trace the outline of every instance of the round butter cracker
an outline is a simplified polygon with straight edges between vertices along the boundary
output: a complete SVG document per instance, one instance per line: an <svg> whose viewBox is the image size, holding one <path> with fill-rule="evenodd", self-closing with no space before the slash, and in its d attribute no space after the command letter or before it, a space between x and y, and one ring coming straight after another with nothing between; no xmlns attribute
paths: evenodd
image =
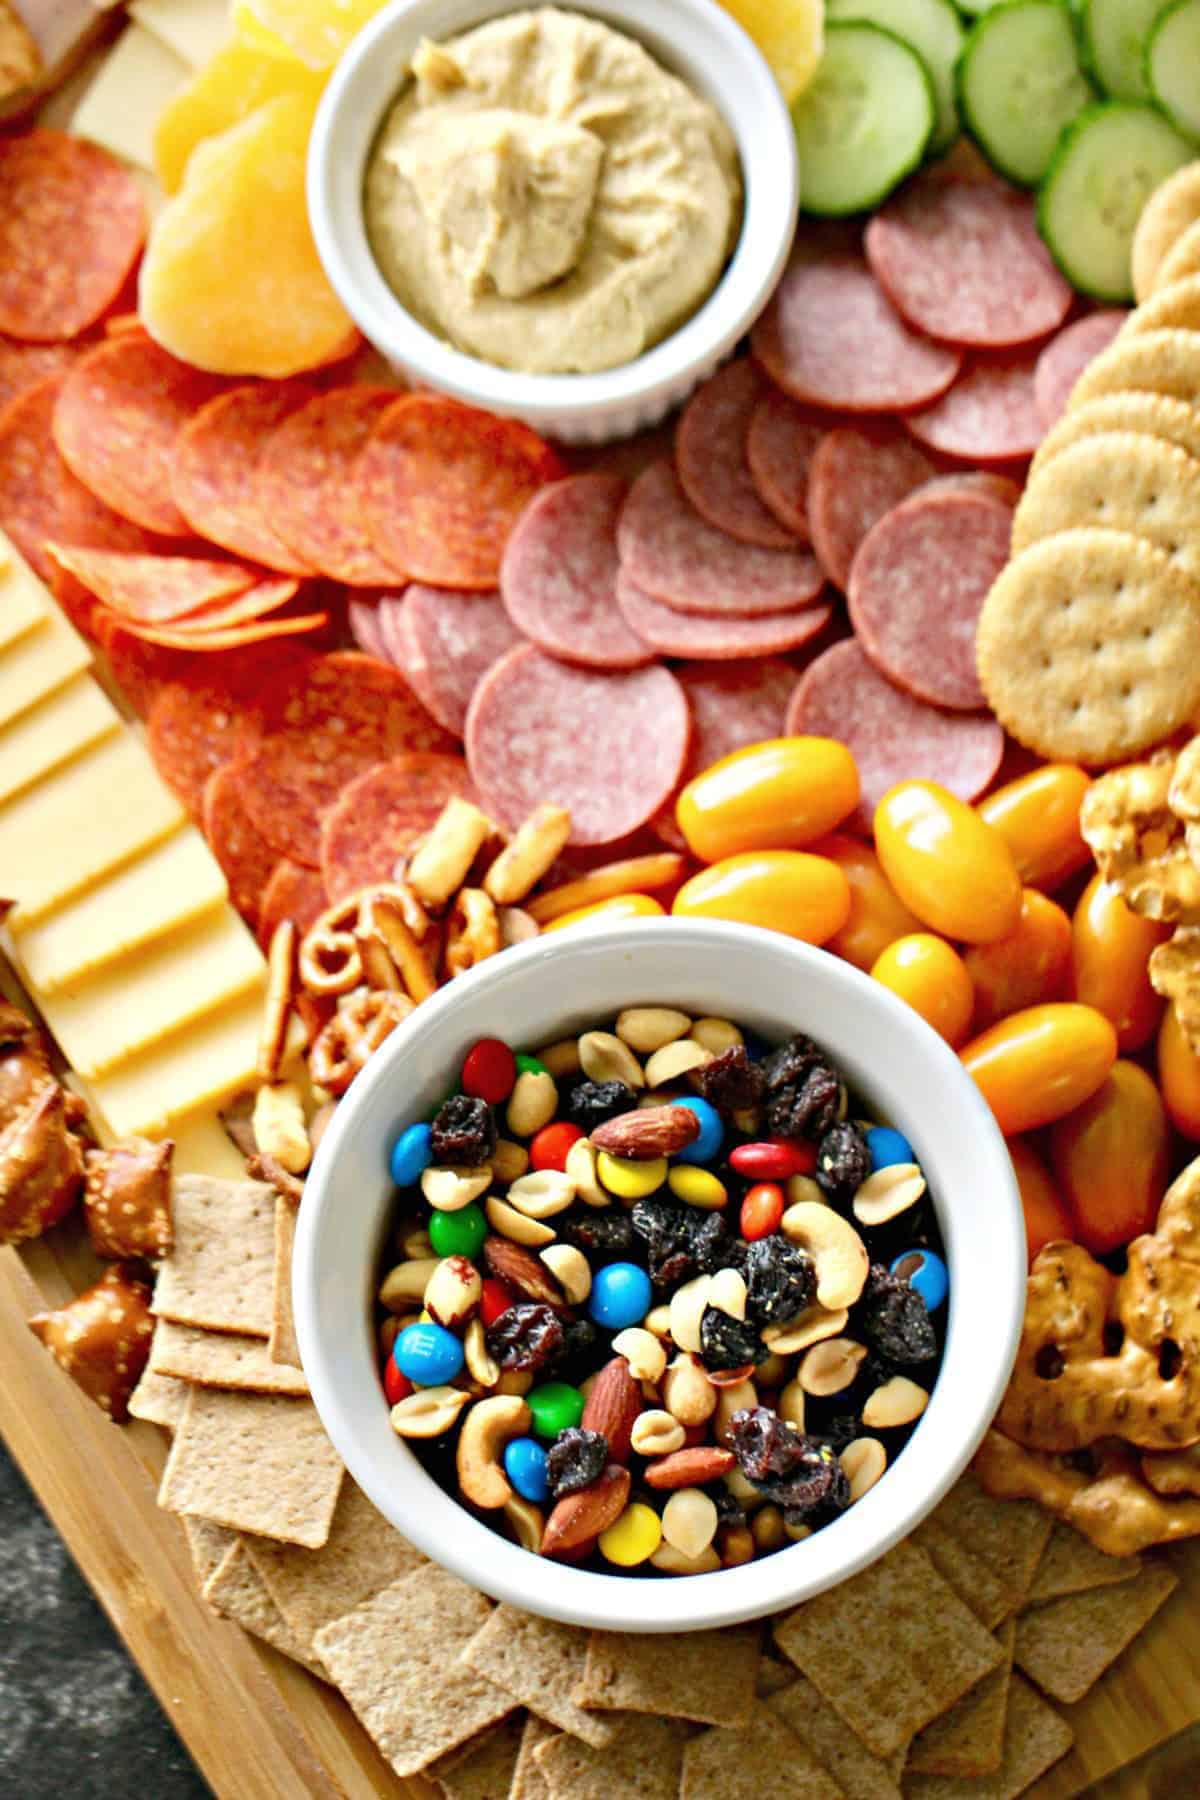
<svg viewBox="0 0 1200 1800"><path fill-rule="evenodd" d="M1120 336L1126 338L1164 329L1200 331L1200 270L1161 288L1131 313L1121 329Z"/></svg>
<svg viewBox="0 0 1200 1800"><path fill-rule="evenodd" d="M1176 568L1200 587L1200 460L1161 439L1132 432L1115 432L1089 437L1060 452L1027 486L1013 518L1012 549L1015 554L1056 533L1078 529L1099 529L1126 532L1149 541L1166 554Z"/></svg>
<svg viewBox="0 0 1200 1800"><path fill-rule="evenodd" d="M1153 192L1143 208L1135 230L1132 247L1132 271L1134 291L1139 303L1153 292L1160 267L1173 246L1188 228L1200 219L1200 159L1176 171Z"/></svg>
<svg viewBox="0 0 1200 1800"><path fill-rule="evenodd" d="M1126 337L1122 335L1085 370L1076 385L1069 403L1069 412L1101 395L1127 391L1140 391L1161 394L1194 404L1200 393L1200 332L1166 329Z"/></svg>
<svg viewBox="0 0 1200 1800"><path fill-rule="evenodd" d="M1030 479L1038 475L1043 467L1069 446L1090 437L1114 432L1143 434L1173 444L1194 457L1200 458L1200 410L1175 397L1134 390L1100 395L1065 414L1044 438L1031 466Z"/></svg>
<svg viewBox="0 0 1200 1800"><path fill-rule="evenodd" d="M1200 274L1200 218L1179 236L1164 258L1156 276L1153 292L1156 295L1192 275Z"/></svg>
<svg viewBox="0 0 1200 1800"><path fill-rule="evenodd" d="M982 612L977 639L978 670L989 704L1010 734L1044 757L1100 766L1125 760L1164 740L1200 712L1200 658L1194 653L1200 630L1200 590L1158 549L1131 534L1106 530L1071 530L1031 546L1011 562L992 587Z"/></svg>

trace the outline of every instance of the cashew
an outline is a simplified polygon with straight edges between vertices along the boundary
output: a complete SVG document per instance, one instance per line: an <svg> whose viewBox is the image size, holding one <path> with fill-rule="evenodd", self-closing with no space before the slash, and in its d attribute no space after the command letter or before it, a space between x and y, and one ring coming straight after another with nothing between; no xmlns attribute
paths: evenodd
<svg viewBox="0 0 1200 1800"><path fill-rule="evenodd" d="M784 1520L781 1509L773 1503L768 1503L756 1512L750 1524L750 1530L758 1552L767 1553L781 1548L785 1540Z"/></svg>
<svg viewBox="0 0 1200 1800"><path fill-rule="evenodd" d="M262 1085L256 1095L252 1120L256 1146L260 1154L274 1157L289 1173L300 1175L306 1171L312 1159L312 1149L306 1125L303 1103L298 1083L290 1081Z"/></svg>
<svg viewBox="0 0 1200 1800"><path fill-rule="evenodd" d="M645 1084L652 1088L658 1088L713 1060L712 1053L706 1050L691 1037L674 1041L654 1053L647 1061L645 1071Z"/></svg>
<svg viewBox="0 0 1200 1800"><path fill-rule="evenodd" d="M751 1379L747 1379L718 1390L718 1402L714 1419L714 1437L718 1443L728 1448L732 1417L737 1411L752 1408L758 1404L758 1396L755 1384Z"/></svg>
<svg viewBox="0 0 1200 1800"><path fill-rule="evenodd" d="M805 1354L799 1366L798 1382L804 1392L815 1397L826 1397L841 1392L852 1384L866 1355L866 1347L840 1335L815 1344Z"/></svg>
<svg viewBox="0 0 1200 1800"><path fill-rule="evenodd" d="M806 1407L806 1393L800 1379L793 1379L781 1391L777 1405L778 1416L802 1433L805 1431Z"/></svg>
<svg viewBox="0 0 1200 1800"><path fill-rule="evenodd" d="M686 1434L683 1425L669 1413L660 1409L650 1409L639 1414L632 1427L631 1442L634 1451L646 1458L668 1454L685 1446Z"/></svg>
<svg viewBox="0 0 1200 1800"><path fill-rule="evenodd" d="M438 1262L425 1290L424 1306L436 1323L452 1330L464 1325L478 1309L482 1295L482 1278L474 1264L464 1255L452 1255Z"/></svg>
<svg viewBox="0 0 1200 1800"><path fill-rule="evenodd" d="M554 1241L556 1234L553 1228L526 1216L496 1196L490 1196L484 1204L488 1222L498 1234L524 1246L538 1248Z"/></svg>
<svg viewBox="0 0 1200 1800"><path fill-rule="evenodd" d="M514 1493L503 1505L504 1516L518 1544L525 1550L535 1554L539 1551L545 1527L545 1516L541 1509L533 1503Z"/></svg>
<svg viewBox="0 0 1200 1800"><path fill-rule="evenodd" d="M865 1437L851 1441L841 1452L839 1460L849 1483L850 1499L852 1503L862 1497L880 1479L887 1466L887 1453L878 1439Z"/></svg>
<svg viewBox="0 0 1200 1800"><path fill-rule="evenodd" d="M558 1106L557 1087L553 1077L547 1073L525 1070L519 1074L508 1102L505 1118L508 1129L517 1137L531 1137L553 1118Z"/></svg>
<svg viewBox="0 0 1200 1800"><path fill-rule="evenodd" d="M879 1226L896 1217L918 1201L926 1191L925 1178L916 1164L895 1164L877 1170L861 1184L853 1198L852 1209L858 1222L867 1227Z"/></svg>
<svg viewBox="0 0 1200 1800"><path fill-rule="evenodd" d="M529 1166L529 1152L525 1147L507 1139L499 1139L490 1158L494 1180L506 1186L519 1179L525 1174Z"/></svg>
<svg viewBox="0 0 1200 1800"><path fill-rule="evenodd" d="M672 1493L663 1509L662 1518L663 1539L681 1554L694 1561L713 1543L719 1521L715 1502L698 1487L679 1489Z"/></svg>
<svg viewBox="0 0 1200 1800"><path fill-rule="evenodd" d="M527 1173L511 1183L507 1195L507 1203L528 1217L542 1221L565 1211L575 1199L575 1186L567 1174L553 1169L544 1169Z"/></svg>
<svg viewBox="0 0 1200 1800"><path fill-rule="evenodd" d="M466 1366L474 1380L484 1389L495 1388L500 1378L500 1368L487 1350L485 1329L481 1320L477 1315L468 1324L464 1337L464 1351Z"/></svg>
<svg viewBox="0 0 1200 1800"><path fill-rule="evenodd" d="M668 1367L662 1382L662 1397L665 1408L685 1427L702 1424L712 1417L717 1405L717 1391L708 1380L706 1371L695 1355L680 1354Z"/></svg>
<svg viewBox="0 0 1200 1800"><path fill-rule="evenodd" d="M573 1183L577 1197L587 1205L598 1208L609 1207L612 1197L599 1184L596 1174L596 1151L587 1138L579 1138L570 1146L565 1161L565 1174Z"/></svg>
<svg viewBox="0 0 1200 1800"><path fill-rule="evenodd" d="M578 1074L581 1068L577 1039L569 1038L539 1047L535 1053L536 1058L556 1080Z"/></svg>
<svg viewBox="0 0 1200 1800"><path fill-rule="evenodd" d="M639 1055L648 1055L688 1033L691 1022L687 1015L675 1009L663 1007L645 1006L624 1009L617 1017L615 1029L617 1036L633 1051Z"/></svg>
<svg viewBox="0 0 1200 1800"><path fill-rule="evenodd" d="M744 1042L742 1031L730 1020L713 1017L705 1017L694 1021L689 1035L714 1057Z"/></svg>
<svg viewBox="0 0 1200 1800"><path fill-rule="evenodd" d="M779 1325L766 1327L762 1335L769 1348L777 1355L789 1355L804 1349L812 1344L836 1335L844 1329L848 1321L848 1309L840 1308L832 1311L814 1303L794 1318Z"/></svg>
<svg viewBox="0 0 1200 1800"><path fill-rule="evenodd" d="M561 1285L569 1304L577 1306L586 1301L591 1291L592 1277L590 1266L584 1253L573 1245L555 1244L541 1251L541 1259Z"/></svg>
<svg viewBox="0 0 1200 1800"><path fill-rule="evenodd" d="M650 1557L650 1565L662 1572L679 1575L691 1575L715 1572L721 1568L720 1558L710 1545L698 1558L693 1559L685 1556L664 1540Z"/></svg>
<svg viewBox="0 0 1200 1800"><path fill-rule="evenodd" d="M708 1304L713 1280L713 1276L701 1274L679 1287L673 1295L669 1304L670 1336L681 1351L697 1353L701 1350L701 1318Z"/></svg>
<svg viewBox="0 0 1200 1800"><path fill-rule="evenodd" d="M712 1276L708 1300L708 1304L739 1321L745 1321L748 1294L745 1280L737 1270L730 1268L721 1268Z"/></svg>
<svg viewBox="0 0 1200 1800"><path fill-rule="evenodd" d="M861 1422L871 1429L895 1427L911 1423L923 1413L929 1402L929 1393L906 1377L896 1376L876 1388L862 1408Z"/></svg>
<svg viewBox="0 0 1200 1800"><path fill-rule="evenodd" d="M527 1431L532 1421L532 1415L524 1400L516 1396L498 1395L475 1402L463 1422L456 1453L456 1465L460 1490L470 1503L486 1510L498 1510L513 1498L513 1491L502 1469L501 1462L504 1447L513 1438Z"/></svg>
<svg viewBox="0 0 1200 1800"><path fill-rule="evenodd" d="M828 1309L848 1308L858 1300L864 1287L869 1267L869 1257L861 1239L852 1226L830 1207L809 1202L792 1205L783 1215L781 1225L787 1239L808 1251L814 1261L817 1279L816 1298L820 1305Z"/></svg>
<svg viewBox="0 0 1200 1800"><path fill-rule="evenodd" d="M485 1193L491 1184L492 1174L490 1163L477 1167L427 1167L421 1175L420 1184L423 1196L435 1210L449 1212L460 1210Z"/></svg>
<svg viewBox="0 0 1200 1800"><path fill-rule="evenodd" d="M440 1258L433 1257L407 1261L399 1264L388 1273L380 1287L378 1297L381 1304L391 1311L409 1311L413 1302L423 1304L425 1289L432 1275L439 1265Z"/></svg>
<svg viewBox="0 0 1200 1800"><path fill-rule="evenodd" d="M595 1082L620 1081L637 1090L646 1086L646 1079L641 1066L627 1045L615 1034L591 1030L578 1038L578 1050L581 1068L587 1077Z"/></svg>
<svg viewBox="0 0 1200 1800"><path fill-rule="evenodd" d="M623 1356L629 1364L630 1371L636 1380L656 1384L666 1368L666 1349L659 1339L642 1327L628 1327L613 1338L611 1349L615 1355Z"/></svg>
<svg viewBox="0 0 1200 1800"><path fill-rule="evenodd" d="M392 1407L390 1417L392 1428L400 1436L426 1439L440 1437L449 1431L464 1408L469 1404L471 1396L465 1391L447 1386L436 1386L417 1390Z"/></svg>

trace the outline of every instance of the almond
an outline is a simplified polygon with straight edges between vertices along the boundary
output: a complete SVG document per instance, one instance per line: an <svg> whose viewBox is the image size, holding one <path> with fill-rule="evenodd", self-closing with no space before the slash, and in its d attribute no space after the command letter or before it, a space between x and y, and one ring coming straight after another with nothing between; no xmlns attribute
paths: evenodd
<svg viewBox="0 0 1200 1800"><path fill-rule="evenodd" d="M631 1482L628 1470L610 1463L598 1479L588 1487L565 1497L557 1502L547 1521L541 1545L541 1555L550 1556L574 1550L588 1540L597 1537L621 1515L627 1503Z"/></svg>
<svg viewBox="0 0 1200 1800"><path fill-rule="evenodd" d="M643 1409L643 1400L640 1385L634 1378L625 1357L617 1356L600 1370L588 1396L581 1421L582 1428L604 1434L612 1463L625 1464L631 1454L631 1435L634 1423Z"/></svg>
<svg viewBox="0 0 1200 1800"><path fill-rule="evenodd" d="M546 1266L528 1249L503 1237L488 1235L483 1246L483 1258L490 1275L516 1289L528 1300L545 1303L561 1311L566 1305L563 1289Z"/></svg>
<svg viewBox="0 0 1200 1800"><path fill-rule="evenodd" d="M717 1446L706 1445L679 1450L647 1464L644 1473L646 1484L653 1489L671 1490L704 1485L722 1477L734 1468L736 1459L732 1453Z"/></svg>
<svg viewBox="0 0 1200 1800"><path fill-rule="evenodd" d="M648 1161L677 1153L695 1140L700 1134L700 1119L689 1107L662 1105L625 1113L603 1123L590 1136L595 1148L623 1158Z"/></svg>

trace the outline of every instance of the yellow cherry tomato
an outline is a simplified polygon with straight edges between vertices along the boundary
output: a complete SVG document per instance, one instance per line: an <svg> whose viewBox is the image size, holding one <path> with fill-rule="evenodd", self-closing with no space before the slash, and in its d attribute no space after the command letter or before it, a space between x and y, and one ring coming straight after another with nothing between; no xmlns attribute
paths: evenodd
<svg viewBox="0 0 1200 1800"><path fill-rule="evenodd" d="M1139 916L1127 906L1119 891L1098 873L1086 888L1077 905L1073 920L1073 967L1075 996L1105 1014L1116 1028L1121 1051L1141 1049L1155 1034L1165 1003L1150 985L1147 965L1151 951L1171 936L1172 927Z"/></svg>
<svg viewBox="0 0 1200 1800"><path fill-rule="evenodd" d="M1059 1120L1092 1096L1103 1083L1117 1057L1116 1031L1108 1019L1093 1008L1075 1003L1050 1003L1019 1011L973 1039L960 1051L963 1063L976 1082L1006 1137Z"/></svg>
<svg viewBox="0 0 1200 1800"><path fill-rule="evenodd" d="M1072 922L1064 910L1034 888L1025 888L1020 917L1015 932L990 944L973 946L963 954L975 991L974 1031L979 1032L1012 1013L1040 1003L1061 999L1070 992L1072 945Z"/></svg>
<svg viewBox="0 0 1200 1800"><path fill-rule="evenodd" d="M1169 1177L1169 1126L1163 1102L1153 1079L1137 1064L1119 1059L1093 1097L1055 1125L1051 1134L1051 1155L1058 1184L1074 1220L1072 1236L1094 1254L1103 1256L1153 1228Z"/></svg>
<svg viewBox="0 0 1200 1800"><path fill-rule="evenodd" d="M1021 911L1022 886L1009 845L974 810L937 783L913 779L894 786L877 805L874 822L876 851L885 874L900 899L926 926L946 937L972 943L989 943L1015 931Z"/></svg>
<svg viewBox="0 0 1200 1800"><path fill-rule="evenodd" d="M964 1040L970 1027L974 1003L972 982L962 958L942 939L924 932L903 937L884 950L871 969L871 976L904 1000L955 1048Z"/></svg>
<svg viewBox="0 0 1200 1800"><path fill-rule="evenodd" d="M1031 1265L1039 1252L1047 1243L1072 1239L1072 1221L1047 1169L1027 1142L1017 1136L1008 1140L1008 1146L1021 1197L1027 1241L1028 1257Z"/></svg>
<svg viewBox="0 0 1200 1800"><path fill-rule="evenodd" d="M679 888L672 907L673 914L686 917L723 919L773 929L814 944L823 944L845 925L850 909L850 889L843 871L829 859L801 852L782 850L732 856L703 870Z"/></svg>
<svg viewBox="0 0 1200 1800"><path fill-rule="evenodd" d="M1180 1024L1174 1006L1169 1006L1164 1013L1158 1036L1157 1060L1160 1089L1169 1118L1179 1133L1194 1141L1200 1141L1200 1056L1193 1051Z"/></svg>
<svg viewBox="0 0 1200 1800"><path fill-rule="evenodd" d="M675 818L690 848L702 861L713 862L751 850L803 847L835 829L859 804L859 777L853 757L845 746L829 738L800 736L768 740L728 755L688 783L678 798Z"/></svg>
<svg viewBox="0 0 1200 1800"><path fill-rule="evenodd" d="M899 938L920 931L920 920L901 902L888 881L872 848L860 839L838 834L827 838L812 846L814 853L826 856L842 869L851 890L851 911L845 926L828 941L826 948L868 973L882 952Z"/></svg>
<svg viewBox="0 0 1200 1800"><path fill-rule="evenodd" d="M665 910L659 901L650 896L639 894L624 894L568 912L542 926L543 933L558 931L586 924L612 924L631 919L665 916Z"/></svg>
<svg viewBox="0 0 1200 1800"><path fill-rule="evenodd" d="M1052 891L1090 860L1090 852L1079 831L1080 806L1090 784L1086 772L1072 764L1048 764L1000 788L977 804L978 815L1007 841L1021 877L1027 885Z"/></svg>

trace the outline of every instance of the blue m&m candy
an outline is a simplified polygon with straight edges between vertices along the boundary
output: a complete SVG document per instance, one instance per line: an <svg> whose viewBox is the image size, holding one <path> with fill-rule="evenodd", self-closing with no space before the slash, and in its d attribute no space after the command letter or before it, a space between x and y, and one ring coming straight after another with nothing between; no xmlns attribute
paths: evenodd
<svg viewBox="0 0 1200 1800"><path fill-rule="evenodd" d="M932 1313L946 1301L949 1287L948 1271L943 1260L932 1251L922 1248L904 1252L891 1263L890 1272L904 1277L923 1300L928 1312Z"/></svg>
<svg viewBox="0 0 1200 1800"><path fill-rule="evenodd" d="M504 1453L504 1466L507 1477L518 1494L528 1501L539 1504L546 1500L549 1494L547 1467L547 1454L544 1448L531 1437L522 1437L509 1442Z"/></svg>
<svg viewBox="0 0 1200 1800"><path fill-rule="evenodd" d="M444 1385L454 1380L462 1370L464 1359L463 1343L452 1332L432 1322L419 1322L408 1327L398 1335L393 1350L393 1358L401 1373L417 1385L428 1387Z"/></svg>
<svg viewBox="0 0 1200 1800"><path fill-rule="evenodd" d="M424 1171L432 1164L431 1129L429 1123L417 1123L409 1126L401 1132L392 1149L390 1160L390 1171L393 1182L399 1187L409 1187L415 1185Z"/></svg>
<svg viewBox="0 0 1200 1800"><path fill-rule="evenodd" d="M676 1107L685 1108L695 1114L700 1124L700 1134L688 1145L674 1154L673 1160L677 1163L690 1164L702 1164L715 1160L720 1151L724 1138L724 1128L720 1115L708 1101L698 1097L687 1097L672 1102Z"/></svg>
<svg viewBox="0 0 1200 1800"><path fill-rule="evenodd" d="M641 1323L652 1305L652 1291L650 1278L646 1271L635 1264L624 1262L613 1262L596 1271L589 1299L589 1311L594 1322L608 1329L616 1331Z"/></svg>
<svg viewBox="0 0 1200 1800"><path fill-rule="evenodd" d="M889 1127L876 1126L866 1132L866 1141L871 1157L873 1171L900 1164L911 1164L916 1162L912 1146L901 1133Z"/></svg>

